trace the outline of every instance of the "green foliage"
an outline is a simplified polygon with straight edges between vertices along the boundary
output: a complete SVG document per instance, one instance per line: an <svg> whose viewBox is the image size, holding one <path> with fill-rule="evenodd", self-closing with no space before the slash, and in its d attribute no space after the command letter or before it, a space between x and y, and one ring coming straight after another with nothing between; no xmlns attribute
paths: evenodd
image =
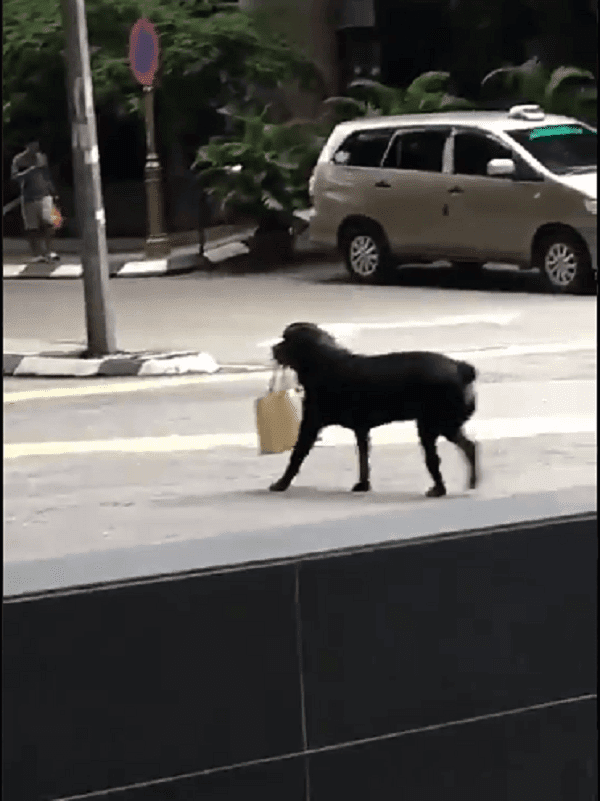
<svg viewBox="0 0 600 801"><path fill-rule="evenodd" d="M544 91L543 100L543 107L554 113L568 115L586 120L595 125L597 117L597 89L592 72L574 67L558 67L552 74Z"/></svg>
<svg viewBox="0 0 600 801"><path fill-rule="evenodd" d="M49 113L60 96L60 91L56 85L56 76L61 68L60 51L63 45L60 13L58 2L35 0L3 0L3 127L6 135L6 127L17 114L42 117Z"/></svg>
<svg viewBox="0 0 600 801"><path fill-rule="evenodd" d="M219 201L223 211L252 218L264 224L269 221L287 228L293 223L293 211L308 207L307 181L328 133L324 127L317 124L270 124L266 121L267 109L261 114L239 114L234 116L239 131L230 137L216 139L199 149L194 165L208 194Z"/></svg>
<svg viewBox="0 0 600 801"><path fill-rule="evenodd" d="M195 131L208 108L216 108L230 100L244 102L252 98L256 84L273 88L296 78L304 86L315 86L319 79L316 70L298 48L290 47L282 36L269 34L255 25L250 14L199 0L194 3L183 0L86 0L87 21L95 102L98 109L111 108L122 114L142 114L141 91L129 69L128 56L129 33L134 22L143 15L154 23L161 39L161 61L157 85L160 95L158 129L162 142L178 135L181 130ZM25 117L48 119L68 132L64 55L65 41L59 0L5 0L3 6L3 119L6 140L18 139L22 134L13 128Z"/></svg>
<svg viewBox="0 0 600 801"><path fill-rule="evenodd" d="M595 125L597 116L597 89L592 72L575 67L559 67L551 72L533 58L521 65L500 68L485 76L482 82L483 95L488 99L519 103L528 102L537 104L547 112L565 115L585 120Z"/></svg>
<svg viewBox="0 0 600 801"><path fill-rule="evenodd" d="M447 91L450 80L450 74L445 72L427 72L417 78L405 89L390 87L369 79L355 79L347 89L348 97L331 97L324 101L325 110L332 109L332 121L336 123L360 117L401 115L406 114L475 108L475 104L467 99L451 96Z"/></svg>

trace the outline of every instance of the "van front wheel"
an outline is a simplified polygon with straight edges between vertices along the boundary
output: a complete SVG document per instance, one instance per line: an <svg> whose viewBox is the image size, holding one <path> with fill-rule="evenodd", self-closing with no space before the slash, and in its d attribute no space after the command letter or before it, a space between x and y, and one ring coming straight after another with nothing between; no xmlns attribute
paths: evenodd
<svg viewBox="0 0 600 801"><path fill-rule="evenodd" d="M542 239L537 248L535 267L539 268L544 286L549 292L564 294L578 294L587 290L591 287L593 279L591 260L586 247L573 235L566 232L558 232Z"/></svg>
<svg viewBox="0 0 600 801"><path fill-rule="evenodd" d="M392 261L388 246L383 235L374 228L367 225L353 228L343 234L342 245L346 267L352 278L360 283L378 283L383 281L391 275Z"/></svg>

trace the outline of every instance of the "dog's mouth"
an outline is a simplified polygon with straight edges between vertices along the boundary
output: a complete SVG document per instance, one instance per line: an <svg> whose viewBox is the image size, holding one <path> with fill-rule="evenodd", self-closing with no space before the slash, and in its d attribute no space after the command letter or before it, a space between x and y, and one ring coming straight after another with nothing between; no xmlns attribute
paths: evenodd
<svg viewBox="0 0 600 801"><path fill-rule="evenodd" d="M289 365L285 357L285 350L284 343L281 341L273 346L272 350L272 354L275 361L282 366L289 366Z"/></svg>

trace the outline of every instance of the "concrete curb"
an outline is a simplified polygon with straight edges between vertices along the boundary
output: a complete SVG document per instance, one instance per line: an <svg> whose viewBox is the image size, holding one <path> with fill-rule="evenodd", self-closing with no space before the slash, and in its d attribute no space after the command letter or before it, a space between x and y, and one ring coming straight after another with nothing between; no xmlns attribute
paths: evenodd
<svg viewBox="0 0 600 801"><path fill-rule="evenodd" d="M3 353L3 376L24 377L57 377L83 378L96 377L180 375L193 373L200 374L213 374L220 371L220 367L211 355L200 352L170 353L121 353L101 358L85 358L83 350L77 352Z"/></svg>
<svg viewBox="0 0 600 801"><path fill-rule="evenodd" d="M121 258L116 254L109 256L109 274L111 278L124 277L150 277L162 275L180 274L196 270L204 265L197 245L178 249L183 252L161 259L149 260L141 257L132 259L125 256ZM68 261L62 263L34 264L28 263L3 264L3 279L78 279L82 277L83 271L81 262L75 258L67 256ZM206 246L204 254L205 263L217 264L235 256L250 253L249 249L245 242L251 235L249 231L246 235L235 235L213 242Z"/></svg>

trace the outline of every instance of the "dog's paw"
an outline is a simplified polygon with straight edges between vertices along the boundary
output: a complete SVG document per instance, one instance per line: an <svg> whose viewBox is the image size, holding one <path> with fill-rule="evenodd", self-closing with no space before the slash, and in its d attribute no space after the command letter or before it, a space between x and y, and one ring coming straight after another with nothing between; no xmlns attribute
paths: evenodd
<svg viewBox="0 0 600 801"><path fill-rule="evenodd" d="M354 485L352 489L353 492L363 492L370 491L371 487L370 482L366 481L368 482L359 482Z"/></svg>
<svg viewBox="0 0 600 801"><path fill-rule="evenodd" d="M426 492L426 497L441 497L446 495L446 488L442 485L435 485Z"/></svg>
<svg viewBox="0 0 600 801"><path fill-rule="evenodd" d="M289 484L280 479L269 486L270 491L276 492L280 492L284 491L288 488Z"/></svg>

